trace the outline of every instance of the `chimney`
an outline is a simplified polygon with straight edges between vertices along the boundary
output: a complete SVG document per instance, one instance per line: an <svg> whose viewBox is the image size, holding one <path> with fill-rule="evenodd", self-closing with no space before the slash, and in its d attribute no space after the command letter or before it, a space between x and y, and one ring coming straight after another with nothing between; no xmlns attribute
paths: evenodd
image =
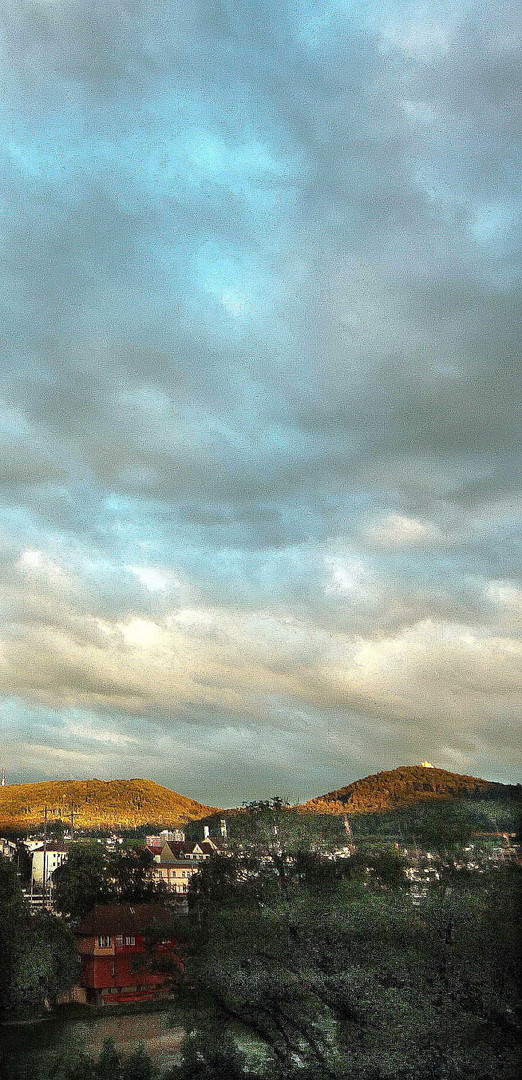
<svg viewBox="0 0 522 1080"><path fill-rule="evenodd" d="M203 830L204 836L204 840L210 839L209 838L209 827L208 825L204 825Z"/></svg>
<svg viewBox="0 0 522 1080"><path fill-rule="evenodd" d="M222 838L226 839L227 837L227 827L226 820L221 818L220 823L220 831Z"/></svg>
<svg viewBox="0 0 522 1080"><path fill-rule="evenodd" d="M6 786L6 772L5 767L2 768L1 779L1 787Z"/></svg>

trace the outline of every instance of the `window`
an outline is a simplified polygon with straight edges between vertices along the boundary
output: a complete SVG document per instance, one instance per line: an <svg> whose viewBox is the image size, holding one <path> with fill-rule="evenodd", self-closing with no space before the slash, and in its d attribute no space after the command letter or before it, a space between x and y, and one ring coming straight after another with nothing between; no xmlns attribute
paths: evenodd
<svg viewBox="0 0 522 1080"><path fill-rule="evenodd" d="M125 936L124 943L126 945L135 945L135 937L133 936Z"/></svg>
<svg viewBox="0 0 522 1080"><path fill-rule="evenodd" d="M116 945L118 946L122 946L123 944L123 936L121 935L117 935L115 941Z"/></svg>
<svg viewBox="0 0 522 1080"><path fill-rule="evenodd" d="M110 947L111 943L111 936L104 936L102 935L98 937L98 946L101 948L105 948Z"/></svg>

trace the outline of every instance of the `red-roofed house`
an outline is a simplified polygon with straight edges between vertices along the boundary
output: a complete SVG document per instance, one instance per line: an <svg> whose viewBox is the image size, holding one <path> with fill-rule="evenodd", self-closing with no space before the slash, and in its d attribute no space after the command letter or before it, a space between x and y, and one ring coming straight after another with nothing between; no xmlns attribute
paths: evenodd
<svg viewBox="0 0 522 1080"><path fill-rule="evenodd" d="M94 1004L103 1004L168 996L176 970L181 971L183 964L169 926L171 915L161 904L146 904L120 904L98 905L82 921L76 931L77 949L81 958L80 987L84 989L86 1002Z"/></svg>

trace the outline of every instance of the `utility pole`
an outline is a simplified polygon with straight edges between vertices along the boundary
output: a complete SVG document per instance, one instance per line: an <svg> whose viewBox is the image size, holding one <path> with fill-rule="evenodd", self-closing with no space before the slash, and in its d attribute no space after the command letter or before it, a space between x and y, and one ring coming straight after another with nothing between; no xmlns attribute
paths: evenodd
<svg viewBox="0 0 522 1080"><path fill-rule="evenodd" d="M46 904L47 882L47 842L48 834L47 830L48 812L48 808L45 804L44 811L44 839L43 862L43 907L45 910Z"/></svg>

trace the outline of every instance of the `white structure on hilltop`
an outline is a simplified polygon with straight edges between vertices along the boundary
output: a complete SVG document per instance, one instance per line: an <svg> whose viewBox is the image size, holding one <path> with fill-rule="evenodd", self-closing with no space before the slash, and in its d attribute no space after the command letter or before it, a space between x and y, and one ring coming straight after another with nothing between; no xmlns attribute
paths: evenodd
<svg viewBox="0 0 522 1080"><path fill-rule="evenodd" d="M433 764L430 762L426 760L421 762L421 767L428 768L434 768Z"/></svg>

